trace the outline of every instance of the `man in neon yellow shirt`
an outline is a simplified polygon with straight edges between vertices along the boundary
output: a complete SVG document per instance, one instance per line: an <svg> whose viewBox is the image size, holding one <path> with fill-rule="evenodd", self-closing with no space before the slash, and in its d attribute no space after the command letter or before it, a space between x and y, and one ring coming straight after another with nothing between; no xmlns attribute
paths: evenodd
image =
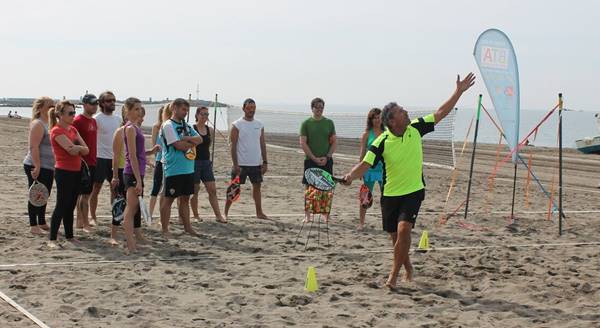
<svg viewBox="0 0 600 328"><path fill-rule="evenodd" d="M346 184L350 184L353 180L361 177L369 168L382 162L384 169L383 180L384 186L381 201L383 229L389 233L393 244L394 254L393 265L386 284L388 288L395 288L400 268L404 265L406 273L403 280L411 281L413 270L408 254L411 241L411 232L414 227L420 206L425 194L425 185L423 175L423 158L421 137L430 132L434 131L435 124L441 121L452 110L463 93L474 84L475 76L470 72L463 81L457 76L455 91L452 96L434 113L411 121L406 110L394 102L390 103L384 107L382 114L384 125L388 128L372 144L362 161L357 165L345 176Z"/></svg>

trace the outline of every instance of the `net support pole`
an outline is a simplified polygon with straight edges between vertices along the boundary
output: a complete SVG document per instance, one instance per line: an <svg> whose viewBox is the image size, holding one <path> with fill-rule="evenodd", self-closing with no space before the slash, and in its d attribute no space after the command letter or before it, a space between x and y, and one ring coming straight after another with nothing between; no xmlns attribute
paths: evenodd
<svg viewBox="0 0 600 328"><path fill-rule="evenodd" d="M471 187L472 183L472 176L473 172L476 149L478 133L478 129L480 117L481 108L482 104L482 94L479 94L478 100L478 104L476 120L473 145L471 160L468 185L465 206L465 211L464 218L467 219Z"/></svg>
<svg viewBox="0 0 600 328"><path fill-rule="evenodd" d="M214 152L216 140L217 126L217 110L218 94L215 94L214 111L214 119L213 123L214 131L215 136L213 136L212 146L211 157L211 164L214 160Z"/></svg>
<svg viewBox="0 0 600 328"><path fill-rule="evenodd" d="M513 186L512 200L511 209L511 213L510 217L511 223L513 222L515 218L514 215L515 197L516 193L516 189L517 169L517 161L514 162L514 167Z"/></svg>
<svg viewBox="0 0 600 328"><path fill-rule="evenodd" d="M558 204L559 218L559 236L563 235L562 234L563 206L563 159L562 136L562 122L563 102L562 93L558 93L559 101L559 120L558 124L559 144L559 196Z"/></svg>

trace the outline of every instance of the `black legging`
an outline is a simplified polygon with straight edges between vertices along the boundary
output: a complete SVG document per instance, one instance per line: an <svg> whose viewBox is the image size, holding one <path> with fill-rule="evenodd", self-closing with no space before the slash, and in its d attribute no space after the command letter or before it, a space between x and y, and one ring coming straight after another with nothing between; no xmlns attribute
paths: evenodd
<svg viewBox="0 0 600 328"><path fill-rule="evenodd" d="M30 226L44 225L46 224L45 217L46 209L46 205L41 206L37 207L33 205L28 201L28 211ZM49 169L41 168L37 181L41 183L51 192L54 176L54 171ZM28 189L33 185L34 180L31 175L31 171L32 171L34 167L30 165L25 164L24 169L28 179Z"/></svg>
<svg viewBox="0 0 600 328"><path fill-rule="evenodd" d="M61 221L63 222L65 233L65 238L69 239L73 239L73 227L74 211L79 193L81 182L81 172L77 171L77 172L62 170L57 168L55 171L55 175L57 191L56 205L51 220L50 240L56 240Z"/></svg>
<svg viewBox="0 0 600 328"><path fill-rule="evenodd" d="M163 177L163 167L162 162L158 161L157 161L155 165L153 177L153 185L151 193L151 196L158 196L159 193L162 185Z"/></svg>

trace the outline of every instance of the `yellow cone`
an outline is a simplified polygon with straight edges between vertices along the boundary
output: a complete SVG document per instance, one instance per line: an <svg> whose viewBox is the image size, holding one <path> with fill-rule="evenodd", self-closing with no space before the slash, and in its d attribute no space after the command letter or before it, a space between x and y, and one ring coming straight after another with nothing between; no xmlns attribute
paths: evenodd
<svg viewBox="0 0 600 328"><path fill-rule="evenodd" d="M426 250L429 249L428 231L426 230L425 229L422 233L422 235L419 242L418 248L422 250Z"/></svg>
<svg viewBox="0 0 600 328"><path fill-rule="evenodd" d="M305 284L305 290L309 292L313 292L317 291L319 287L318 284L316 276L316 272L314 267L310 266L308 269Z"/></svg>

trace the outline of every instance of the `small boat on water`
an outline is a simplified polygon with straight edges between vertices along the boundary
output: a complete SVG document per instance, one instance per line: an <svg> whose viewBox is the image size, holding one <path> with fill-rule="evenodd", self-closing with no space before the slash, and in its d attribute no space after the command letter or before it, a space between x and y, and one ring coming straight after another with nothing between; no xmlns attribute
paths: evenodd
<svg viewBox="0 0 600 328"><path fill-rule="evenodd" d="M575 141L576 146L577 150L585 154L600 154L600 135L599 135L592 137L588 137L581 139Z"/></svg>

